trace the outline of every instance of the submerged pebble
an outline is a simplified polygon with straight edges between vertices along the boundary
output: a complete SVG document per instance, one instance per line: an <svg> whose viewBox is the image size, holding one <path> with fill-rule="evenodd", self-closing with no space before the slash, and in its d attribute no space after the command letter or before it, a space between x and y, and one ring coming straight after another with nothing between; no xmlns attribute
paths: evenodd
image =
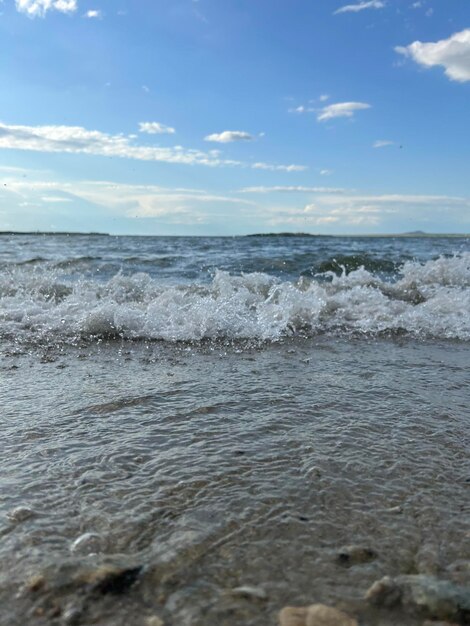
<svg viewBox="0 0 470 626"><path fill-rule="evenodd" d="M388 514L389 513L394 514L402 514L404 510L403 507L404 506L398 505L387 509Z"/></svg>
<svg viewBox="0 0 470 626"><path fill-rule="evenodd" d="M345 613L334 608L321 604L316 604L306 607L284 607L279 614L279 622L280 626L358 626L357 621Z"/></svg>
<svg viewBox="0 0 470 626"><path fill-rule="evenodd" d="M105 542L103 538L99 534L93 533L85 533L80 536L72 543L70 547L70 551L74 554L87 555L99 553L103 551Z"/></svg>
<svg viewBox="0 0 470 626"><path fill-rule="evenodd" d="M254 586L244 585L234 588L231 592L233 595L245 597L251 599L266 600L268 596L266 592L263 588Z"/></svg>
<svg viewBox="0 0 470 626"><path fill-rule="evenodd" d="M355 565L365 563L375 559L377 557L377 553L372 549L368 547L357 545L350 545L344 547L338 552L337 557L338 562L344 565Z"/></svg>
<svg viewBox="0 0 470 626"><path fill-rule="evenodd" d="M46 580L43 575L39 574L31 577L25 584L25 590L29 592L37 592L43 590L46 586Z"/></svg>
<svg viewBox="0 0 470 626"><path fill-rule="evenodd" d="M425 620L422 625L423 626L457 626L459 625L454 622L440 621L429 620Z"/></svg>
<svg viewBox="0 0 470 626"><path fill-rule="evenodd" d="M454 620L461 624L470 624L470 589L430 576L420 575L407 575L393 578L387 576L374 583L366 593L366 599L377 606L392 607L401 605L405 609L422 614L426 618L445 620Z"/></svg>
<svg viewBox="0 0 470 626"><path fill-rule="evenodd" d="M78 608L74 606L70 606L65 609L62 615L62 621L65 626L74 626L79 623L79 621L82 616L82 611Z"/></svg>
<svg viewBox="0 0 470 626"><path fill-rule="evenodd" d="M146 618L145 622L145 626L164 626L164 622L157 616L150 616Z"/></svg>
<svg viewBox="0 0 470 626"><path fill-rule="evenodd" d="M18 506L7 513L6 515L9 520L15 522L21 522L29 519L35 515L34 511L30 507L24 506Z"/></svg>
<svg viewBox="0 0 470 626"><path fill-rule="evenodd" d="M280 626L305 626L306 622L307 612L307 607L284 607L279 614L279 622Z"/></svg>

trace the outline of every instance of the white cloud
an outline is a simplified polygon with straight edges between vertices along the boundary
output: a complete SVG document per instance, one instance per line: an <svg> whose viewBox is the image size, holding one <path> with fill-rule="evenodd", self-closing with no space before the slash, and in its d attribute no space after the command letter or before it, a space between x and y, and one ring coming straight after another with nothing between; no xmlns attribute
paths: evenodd
<svg viewBox="0 0 470 626"><path fill-rule="evenodd" d="M22 174L26 176L28 174L32 171L26 168L12 166L8 166L0 165L0 172L2 172L10 174Z"/></svg>
<svg viewBox="0 0 470 626"><path fill-rule="evenodd" d="M42 196L40 201L47 203L67 203L72 202L72 199L67 197L57 196Z"/></svg>
<svg viewBox="0 0 470 626"><path fill-rule="evenodd" d="M297 165L293 164L287 165L279 165L269 164L262 162L258 162L251 165L252 169L255 169L271 171L284 171L289 172L300 171L304 171L308 169L306 166Z"/></svg>
<svg viewBox="0 0 470 626"><path fill-rule="evenodd" d="M100 10L95 10L88 10L84 15L84 17L91 19L101 19L103 15L102 11Z"/></svg>
<svg viewBox="0 0 470 626"><path fill-rule="evenodd" d="M328 176L332 174L333 174L333 170L327 169L321 169L320 171L320 175L324 176Z"/></svg>
<svg viewBox="0 0 470 626"><path fill-rule="evenodd" d="M390 146L395 144L395 142L390 140L378 140L374 142L373 147L376 148L380 148Z"/></svg>
<svg viewBox="0 0 470 626"><path fill-rule="evenodd" d="M220 133L214 133L209 135L204 138L204 140L210 142L225 143L229 143L237 141L251 141L255 138L249 133L244 131L224 131Z"/></svg>
<svg viewBox="0 0 470 626"><path fill-rule="evenodd" d="M239 161L220 158L220 153L212 151L206 152L195 149L188 149L181 146L165 147L166 148L134 144L132 136L121 134L113 135L99 131L72 126L33 126L7 125L0 122L0 148L55 153L83 154L161 162L190 165L251 167L257 169L265 169L290 172L305 170L305 166L295 165L273 165L264 163L250 164Z"/></svg>
<svg viewBox="0 0 470 626"><path fill-rule="evenodd" d="M211 166L228 165L242 165L238 162L218 159L207 153L198 150L186 149L180 146L165 148L137 145L128 136L121 134L113 135L98 131L72 126L21 126L0 124L0 148L27 150L43 152L84 154L126 158L147 161L156 161L194 165L198 164Z"/></svg>
<svg viewBox="0 0 470 626"><path fill-rule="evenodd" d="M303 105L287 109L289 113L300 113L298 114L306 113L315 112L313 111L317 110L311 107L307 107Z"/></svg>
<svg viewBox="0 0 470 626"><path fill-rule="evenodd" d="M257 186L252 187L247 187L240 190L243 193L259 193L261 194L277 192L288 193L342 193L346 190L340 188L318 187L296 186L275 186L271 187Z"/></svg>
<svg viewBox="0 0 470 626"><path fill-rule="evenodd" d="M380 9L386 7L386 2L379 0L372 0L368 1L364 1L354 4L346 5L336 10L333 14L338 14L348 12L359 12L368 9Z"/></svg>
<svg viewBox="0 0 470 626"><path fill-rule="evenodd" d="M371 105L359 102L343 102L326 106L318 113L317 118L318 121L323 121L339 117L353 117L354 113L359 110L370 109Z"/></svg>
<svg viewBox="0 0 470 626"><path fill-rule="evenodd" d="M25 14L30 17L44 17L48 11L53 10L65 13L74 13L77 9L77 0L15 0L17 10L20 12Z"/></svg>
<svg viewBox="0 0 470 626"><path fill-rule="evenodd" d="M400 46L396 47L395 51L413 59L417 63L425 67L443 66L445 69L445 73L450 79L461 82L470 81L470 28L454 34L447 39L441 40L436 42L424 43L420 41L416 41L409 45L404 47Z"/></svg>
<svg viewBox="0 0 470 626"><path fill-rule="evenodd" d="M143 133L152 134L173 134L176 132L174 128L165 125L157 122L140 122L139 125L139 132Z"/></svg>

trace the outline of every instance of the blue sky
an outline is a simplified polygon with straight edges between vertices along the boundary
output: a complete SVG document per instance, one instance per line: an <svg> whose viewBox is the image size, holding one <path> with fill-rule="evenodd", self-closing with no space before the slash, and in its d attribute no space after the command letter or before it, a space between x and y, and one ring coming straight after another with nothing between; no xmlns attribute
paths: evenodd
<svg viewBox="0 0 470 626"><path fill-rule="evenodd" d="M2 87L0 101L0 230L48 230L97 231L125 234L238 234L279 231L326 233L470 232L470 2L461 0L0 0L0 67Z"/></svg>

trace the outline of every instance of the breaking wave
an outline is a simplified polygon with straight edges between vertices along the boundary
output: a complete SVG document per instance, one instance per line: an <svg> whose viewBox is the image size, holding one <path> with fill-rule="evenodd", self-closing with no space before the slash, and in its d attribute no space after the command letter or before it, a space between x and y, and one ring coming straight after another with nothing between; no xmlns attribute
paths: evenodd
<svg viewBox="0 0 470 626"><path fill-rule="evenodd" d="M399 269L393 280L384 280L383 275L360 266L348 272L344 265L339 276L336 267L310 278L304 276L295 281L285 281L264 273L232 274L217 270L210 284L164 285L144 272L128 276L119 273L106 282L84 278L72 283L56 270L28 266L16 267L0 276L0 335L19 342L68 343L100 337L117 337L134 340L142 339L174 342L183 341L251 339L263 341L274 341L294 334L313 335L321 333L378 335L385 333L402 333L414 336L470 340L470 252L421 263L407 260Z"/></svg>

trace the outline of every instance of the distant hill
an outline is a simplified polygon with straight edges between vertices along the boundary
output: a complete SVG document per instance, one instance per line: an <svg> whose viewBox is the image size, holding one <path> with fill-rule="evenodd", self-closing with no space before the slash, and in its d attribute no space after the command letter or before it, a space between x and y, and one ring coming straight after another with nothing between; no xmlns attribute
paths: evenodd
<svg viewBox="0 0 470 626"><path fill-rule="evenodd" d="M316 234L300 232L280 232L278 233L259 233L244 235L247 237L329 237L333 235Z"/></svg>

